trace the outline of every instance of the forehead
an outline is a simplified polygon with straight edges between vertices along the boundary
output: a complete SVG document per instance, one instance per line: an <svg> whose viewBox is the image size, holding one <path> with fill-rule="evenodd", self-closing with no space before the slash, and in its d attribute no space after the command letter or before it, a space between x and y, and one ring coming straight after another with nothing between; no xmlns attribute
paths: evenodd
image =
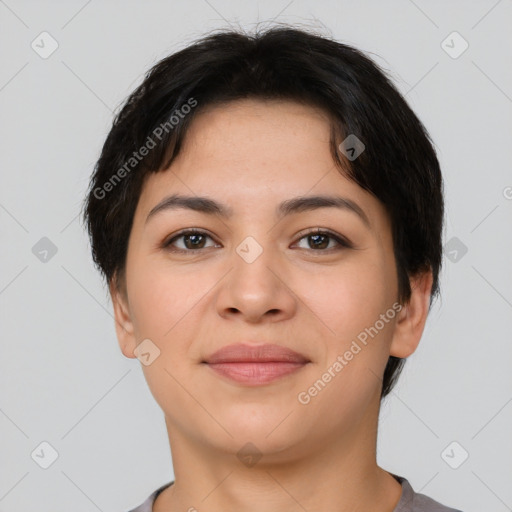
<svg viewBox="0 0 512 512"><path fill-rule="evenodd" d="M219 157L229 149L229 159L238 154L242 159L263 157L268 159L272 153L280 143L286 141L286 145L278 148L290 158L290 151L312 150L314 146L325 145L329 143L330 125L327 114L318 108L288 100L278 100L242 99L221 104L208 106L195 117L185 138L183 149L200 149L214 153ZM266 150L264 154L250 154L251 148L260 147L264 144ZM304 139L308 139L310 143L304 147Z"/></svg>
<svg viewBox="0 0 512 512"><path fill-rule="evenodd" d="M144 186L139 205L146 215L158 202L171 193L213 197L227 204L232 204L235 211L240 207L256 208L266 204L281 202L285 199L300 196L333 194L342 195L358 202L376 226L380 218L387 215L380 201L342 174L332 157L330 144L331 132L331 122L327 114L319 108L290 101L243 99L219 105L210 106L198 112L189 127L179 154L168 169L149 176Z"/></svg>

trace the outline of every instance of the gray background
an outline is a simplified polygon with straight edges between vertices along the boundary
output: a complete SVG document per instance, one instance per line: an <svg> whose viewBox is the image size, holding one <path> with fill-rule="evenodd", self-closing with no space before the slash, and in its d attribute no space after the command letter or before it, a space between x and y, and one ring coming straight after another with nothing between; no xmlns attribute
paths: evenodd
<svg viewBox="0 0 512 512"><path fill-rule="evenodd" d="M118 349L109 297L92 263L88 241L78 218L87 183L116 109L153 63L209 30L230 25L252 28L256 22L286 22L310 27L372 53L373 58L392 73L399 88L432 135L444 173L447 206L442 296L432 311L419 349L409 360L397 387L382 408L377 459L385 469L407 477L415 489L467 512L512 510L512 357L512 276L511 263L512 176L511 169L512 54L511 35L512 1L322 1L280 0L243 2L234 0L41 2L18 0L0 1L0 37L1 179L0 199L1 261L0 288L1 327L0 388L0 511L123 511L136 505L173 476L163 414L148 391L138 359L126 359ZM58 458L47 470L41 467L51 456L44 440L58 452ZM58 44L56 52L42 59L53 43L42 31L47 31ZM456 30L470 46L459 56L464 41L449 34ZM47 237L58 251L43 253L48 244Z"/></svg>

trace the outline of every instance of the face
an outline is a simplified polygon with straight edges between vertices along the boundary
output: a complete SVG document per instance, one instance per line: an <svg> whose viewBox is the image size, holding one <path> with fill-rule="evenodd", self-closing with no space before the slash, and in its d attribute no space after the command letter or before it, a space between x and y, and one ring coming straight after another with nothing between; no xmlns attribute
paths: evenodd
<svg viewBox="0 0 512 512"><path fill-rule="evenodd" d="M381 377L390 354L405 357L414 350L423 326L425 307L417 323L397 307L398 288L389 217L380 201L342 175L332 159L329 147L329 121L320 110L291 102L242 100L205 110L193 121L179 156L166 171L148 176L138 203L129 242L126 266L126 298L113 294L120 343L123 353L130 358L141 341L149 339L148 352L157 358L142 367L151 392L165 413L167 424L187 438L223 450L236 451L249 440L263 453L297 454L354 431L379 403ZM256 345L272 343L299 353L308 361L293 372L261 384L240 383L215 371L203 361L220 348L237 343ZM154 208L171 195L207 197L226 210L226 215L174 206ZM290 207L290 200L313 196L345 199L337 206ZM420 302L426 306L427 289Z"/></svg>

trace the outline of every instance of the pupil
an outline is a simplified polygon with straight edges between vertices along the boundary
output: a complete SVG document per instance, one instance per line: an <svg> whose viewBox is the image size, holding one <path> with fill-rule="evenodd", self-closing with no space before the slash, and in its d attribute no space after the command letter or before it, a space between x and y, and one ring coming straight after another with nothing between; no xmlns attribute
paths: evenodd
<svg viewBox="0 0 512 512"><path fill-rule="evenodd" d="M201 240L199 239L202 238L202 235L189 235L185 238L187 238L187 241L191 242L194 247L192 248L197 248L197 245L199 245Z"/></svg>
<svg viewBox="0 0 512 512"><path fill-rule="evenodd" d="M314 246L317 247L325 245L325 242L326 237L323 235L312 235L311 238L315 240L314 242ZM316 242L320 239L324 239L323 241L324 243L322 243L322 241L319 243Z"/></svg>

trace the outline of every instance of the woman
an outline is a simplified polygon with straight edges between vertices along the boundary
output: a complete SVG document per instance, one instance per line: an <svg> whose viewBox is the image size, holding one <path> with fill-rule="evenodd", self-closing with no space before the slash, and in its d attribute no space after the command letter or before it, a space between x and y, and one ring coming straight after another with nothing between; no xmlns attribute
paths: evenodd
<svg viewBox="0 0 512 512"><path fill-rule="evenodd" d="M134 511L348 511L415 512L454 511L413 490L406 478L385 471L376 464L377 424L381 400L390 393L406 358L417 349L432 302L438 292L442 253L443 199L440 166L426 130L381 69L357 49L293 28L277 28L251 36L227 31L207 37L156 64L116 117L92 177L85 212L95 263L104 275L112 297L118 341L125 357L139 357L151 392L164 412L176 480L158 488Z"/></svg>

